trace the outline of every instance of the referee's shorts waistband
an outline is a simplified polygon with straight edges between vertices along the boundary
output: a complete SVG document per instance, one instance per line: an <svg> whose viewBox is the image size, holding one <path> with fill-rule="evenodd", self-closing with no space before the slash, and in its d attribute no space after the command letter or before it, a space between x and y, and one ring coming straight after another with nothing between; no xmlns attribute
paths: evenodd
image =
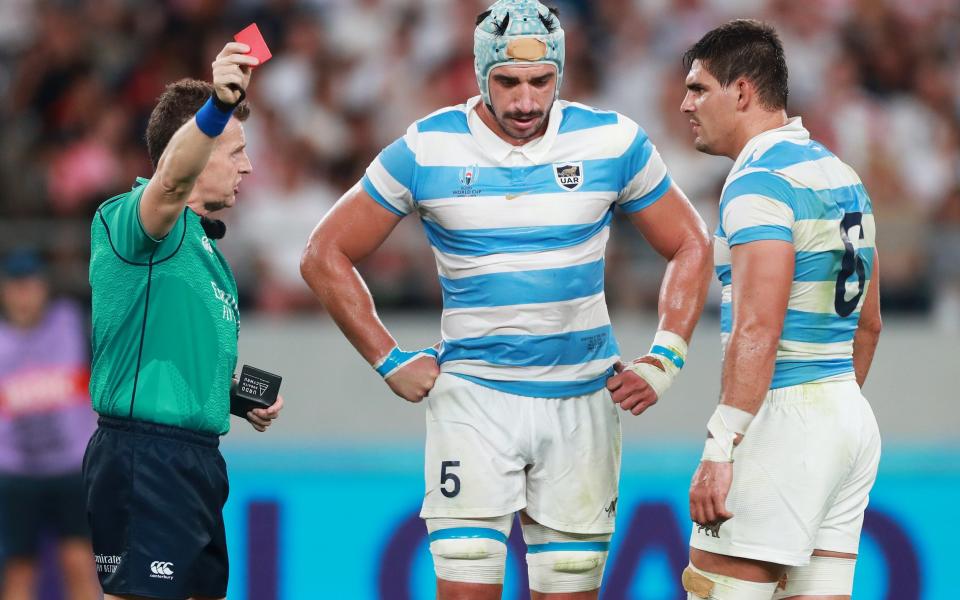
<svg viewBox="0 0 960 600"><path fill-rule="evenodd" d="M98 419L98 427L131 433L161 437L201 446L215 448L219 447L220 435L187 429L174 426L139 420L100 415Z"/></svg>

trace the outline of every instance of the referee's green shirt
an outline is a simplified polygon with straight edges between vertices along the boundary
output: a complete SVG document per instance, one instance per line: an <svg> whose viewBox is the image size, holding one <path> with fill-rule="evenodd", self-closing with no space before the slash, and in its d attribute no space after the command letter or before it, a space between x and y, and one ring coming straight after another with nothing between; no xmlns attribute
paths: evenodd
<svg viewBox="0 0 960 600"><path fill-rule="evenodd" d="M228 263L217 249L216 241L207 239L198 215L187 207L169 234L162 240L153 240L144 230L139 217L139 202L149 180L138 178L132 190L107 200L98 209L91 226L91 254L89 276L92 292L92 368L90 390L94 409L102 415L136 419L221 435L229 430L229 391L236 364L239 321L236 284Z"/></svg>

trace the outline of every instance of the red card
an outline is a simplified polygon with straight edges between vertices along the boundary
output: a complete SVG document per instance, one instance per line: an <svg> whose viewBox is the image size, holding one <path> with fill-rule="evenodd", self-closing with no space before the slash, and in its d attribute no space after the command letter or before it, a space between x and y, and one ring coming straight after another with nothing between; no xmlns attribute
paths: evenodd
<svg viewBox="0 0 960 600"><path fill-rule="evenodd" d="M249 55L259 59L261 65L268 61L272 55L259 29L254 22L234 36L234 41L248 45L251 49Z"/></svg>

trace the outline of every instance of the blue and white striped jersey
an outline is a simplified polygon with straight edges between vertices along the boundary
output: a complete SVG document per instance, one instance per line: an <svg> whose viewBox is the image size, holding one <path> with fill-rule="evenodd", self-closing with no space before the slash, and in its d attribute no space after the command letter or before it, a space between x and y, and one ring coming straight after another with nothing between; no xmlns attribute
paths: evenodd
<svg viewBox="0 0 960 600"><path fill-rule="evenodd" d="M730 247L758 240L784 240L795 246L795 266L791 291L771 385L772 389L821 380L853 379L853 339L871 276L875 243L875 226L870 199L857 173L820 144L812 140L799 118L793 118L783 127L762 133L751 140L740 154L726 182L720 202L720 223L716 234L715 253L716 272L722 284L721 329L725 348L732 328L732 281Z"/></svg>
<svg viewBox="0 0 960 600"><path fill-rule="evenodd" d="M436 258L443 295L441 370L507 393L539 397L568 397L601 390L620 354L611 328L604 295L604 254L614 207L630 213L642 210L661 198L672 183L660 156L639 125L621 115L562 101L554 102L544 136L518 148L498 138L474 112L479 96L462 105L443 109L413 124L402 137L384 150L368 168L361 185L380 205L398 215L418 213Z"/></svg>

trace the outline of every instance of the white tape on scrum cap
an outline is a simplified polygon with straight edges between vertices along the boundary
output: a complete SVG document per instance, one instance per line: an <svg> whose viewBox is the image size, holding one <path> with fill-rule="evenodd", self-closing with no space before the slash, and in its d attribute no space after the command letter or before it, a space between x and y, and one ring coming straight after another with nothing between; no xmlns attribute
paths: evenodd
<svg viewBox="0 0 960 600"><path fill-rule="evenodd" d="M744 435L755 415L732 406L723 404L719 404L708 422L707 427L710 434L705 444L702 460L717 462L733 462L733 449L737 434Z"/></svg>

